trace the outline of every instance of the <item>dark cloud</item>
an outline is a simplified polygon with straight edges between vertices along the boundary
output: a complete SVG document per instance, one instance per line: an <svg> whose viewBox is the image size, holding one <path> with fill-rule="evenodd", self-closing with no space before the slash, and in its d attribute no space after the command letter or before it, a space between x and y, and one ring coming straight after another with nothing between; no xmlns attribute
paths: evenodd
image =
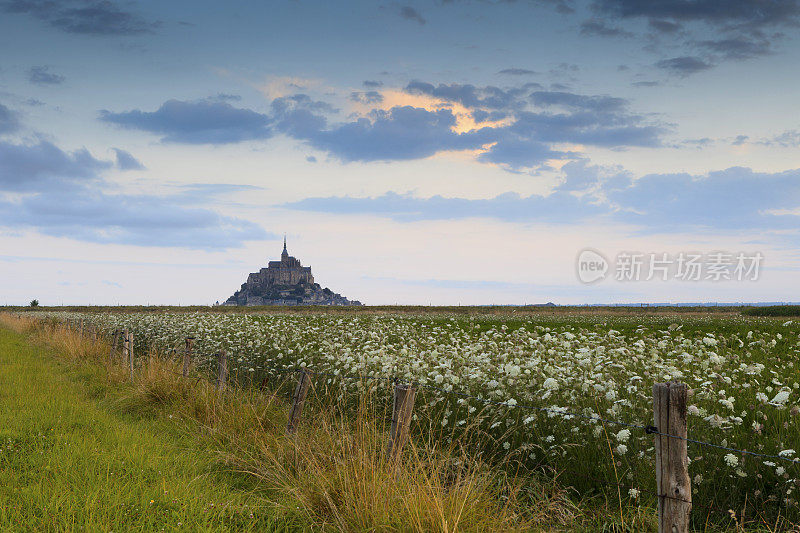
<svg viewBox="0 0 800 533"><path fill-rule="evenodd" d="M305 113L290 113L279 122L280 129L296 138L306 141L315 148L326 151L343 161L374 161L418 159L428 157L445 150L460 150L477 148L487 140L479 133L459 134L452 131L456 119L450 110L430 111L409 106L398 106L387 111L373 110L369 116L327 128L323 117L312 117Z"/></svg>
<svg viewBox="0 0 800 533"><path fill-rule="evenodd" d="M674 74L685 77L690 75L710 69L713 66L700 58L691 56L682 56L658 61L654 66Z"/></svg>
<svg viewBox="0 0 800 533"><path fill-rule="evenodd" d="M498 70L498 74L516 76L521 76L534 75L538 74L537 72L532 70L521 68L507 68L499 71Z"/></svg>
<svg viewBox="0 0 800 533"><path fill-rule="evenodd" d="M291 110L297 110L301 109L316 113L335 113L339 110L325 102L313 100L308 94L298 93L292 95L281 97L274 99L271 105L274 112L279 114Z"/></svg>
<svg viewBox="0 0 800 533"><path fill-rule="evenodd" d="M307 162L312 163L316 163L317 161L316 157L312 156L307 156L306 159Z"/></svg>
<svg viewBox="0 0 800 533"><path fill-rule="evenodd" d="M648 22L649 27L653 30L663 34L673 34L678 32L682 27L680 23L665 20L655 19L650 19Z"/></svg>
<svg viewBox="0 0 800 533"><path fill-rule="evenodd" d="M656 81L640 81L636 82L633 82L631 85L635 87L655 87L660 85L660 82Z"/></svg>
<svg viewBox="0 0 800 533"><path fill-rule="evenodd" d="M106 110L100 111L100 120L130 129L136 129L162 135L162 142L197 144L222 144L268 138L272 135L271 120L268 116L248 109L236 108L225 102L204 100L191 102L175 100L168 100L158 110L151 112L136 110L119 113L114 113Z"/></svg>
<svg viewBox="0 0 800 533"><path fill-rule="evenodd" d="M65 0L56 2L52 0L0 0L0 10L8 14L27 14L48 24L52 27L70 33L100 36L116 36L145 34L152 33L160 26L160 22L147 20L134 12L125 10L109 0Z"/></svg>
<svg viewBox="0 0 800 533"><path fill-rule="evenodd" d="M66 152L46 140L33 144L15 144L0 142L0 192L22 193L17 200L0 200L0 227L34 230L46 235L69 238L82 241L150 246L176 246L201 249L222 249L241 246L245 240L263 239L268 236L262 228L246 220L222 216L212 210L195 205L206 203L215 195L240 190L240 186L204 184L190 186L176 194L163 196L144 194L110 194L104 190L111 187L102 179L102 172L112 167L112 162L95 159L86 149ZM117 149L118 161L124 160L124 154L128 153Z"/></svg>
<svg viewBox="0 0 800 533"><path fill-rule="evenodd" d="M741 145L745 143L749 140L749 136L745 135L738 135L732 142L731 144L737 146Z"/></svg>
<svg viewBox="0 0 800 533"><path fill-rule="evenodd" d="M13 133L20 129L20 125L17 113L11 110L2 104L0 104L0 135L4 134Z"/></svg>
<svg viewBox="0 0 800 533"><path fill-rule="evenodd" d="M121 170L144 170L145 168L133 155L126 151L118 148L113 148L116 155L116 166Z"/></svg>
<svg viewBox="0 0 800 533"><path fill-rule="evenodd" d="M401 6L399 10L400 16L405 19L416 22L422 25L426 24L426 20L422 16L417 10L410 6Z"/></svg>
<svg viewBox="0 0 800 533"><path fill-rule="evenodd" d="M769 25L790 24L797 21L800 14L800 3L796 0L772 0L768 1L754 0L666 0L652 1L630 0L596 0L594 6L596 10L614 16L626 18L641 17L660 20L667 19L682 21L700 21L712 24L739 24L754 27Z"/></svg>
<svg viewBox="0 0 800 533"><path fill-rule="evenodd" d="M573 113L560 113L556 114L527 112L522 112L517 115L517 120L507 128L512 132L523 137L550 143L565 143L584 144L612 148L630 147L634 146L653 147L661 145L661 137L665 132L665 127L658 125L646 124L642 117L625 113L619 114L585 111L578 111Z"/></svg>
<svg viewBox="0 0 800 533"><path fill-rule="evenodd" d="M31 83L39 85L58 85L63 83L66 79L64 76L50 72L48 66L34 66L28 70L28 78Z"/></svg>
<svg viewBox="0 0 800 533"><path fill-rule="evenodd" d="M383 82L379 81L371 80L365 80L362 85L366 88L370 89L374 89L379 88L383 86Z"/></svg>
<svg viewBox="0 0 800 533"><path fill-rule="evenodd" d="M600 19L595 18L584 21L580 26L580 31L581 35L590 36L615 37L631 37L633 34L620 28L610 26L604 21Z"/></svg>
<svg viewBox="0 0 800 533"><path fill-rule="evenodd" d="M422 94L461 104L470 108L478 107L492 109L501 109L518 108L524 105L520 97L526 94L531 86L525 85L519 88L503 89L494 86L478 87L468 84L440 84L436 86L429 83L418 81L412 81L403 90L410 94Z"/></svg>
<svg viewBox="0 0 800 533"><path fill-rule="evenodd" d="M544 164L550 159L562 159L568 155L561 151L552 150L548 144L532 139L527 136L522 136L507 132L494 144L489 149L478 156L478 161L496 164L511 170L529 168L535 168Z"/></svg>
<svg viewBox="0 0 800 533"><path fill-rule="evenodd" d="M40 141L35 144L19 144L0 142L0 190L18 192L38 191L43 189L60 190L72 188L80 184L98 181L100 171L112 167L112 162L95 159L85 148L69 153L46 141Z"/></svg>
<svg viewBox="0 0 800 533"><path fill-rule="evenodd" d="M404 90L411 94L428 95L441 101L431 109L399 105L388 110L374 108L363 114L338 122L330 119L339 111L326 102L317 101L302 93L276 98L271 104L270 114L262 114L216 101L182 102L171 99L154 112L132 111L124 113L101 112L101 118L108 122L163 135L163 141L218 144L265 138L277 133L299 140L342 161L387 161L425 158L443 151L484 149L477 161L501 165L508 171L531 171L549 164L550 159L572 159L577 155L551 145L558 143L584 144L618 149L637 146L659 146L667 127L628 110L627 100L604 95L584 95L563 91L543 91L540 84L528 83L515 87L478 86L461 84L432 84L414 80ZM455 132L457 120L453 104L461 104L479 125L466 132ZM350 95L351 100L368 105L380 103L383 97L376 91L355 92Z"/></svg>
<svg viewBox="0 0 800 533"><path fill-rule="evenodd" d="M530 94L530 100L535 104L542 107L559 106L575 109L596 111L608 113L622 111L627 105L626 99L606 96L589 96L559 91L537 91Z"/></svg>
<svg viewBox="0 0 800 533"><path fill-rule="evenodd" d="M368 91L364 92L352 92L350 96L351 101L366 104L377 104L382 102L384 98L379 92L375 91Z"/></svg>
<svg viewBox="0 0 800 533"><path fill-rule="evenodd" d="M772 53L771 43L765 39L753 39L739 36L740 37L701 41L699 45L709 51L719 54L726 59L747 59L755 57L767 55Z"/></svg>
<svg viewBox="0 0 800 533"><path fill-rule="evenodd" d="M645 19L652 32L649 36L651 42L647 48L654 51L663 49L664 45L658 41L660 35L670 38L670 44L680 44L686 56L660 60L656 65L679 75L687 75L711 68L720 60L737 60L762 56L772 53L774 42L783 38L784 34L776 30L780 27L795 28L800 24L800 0L662 0L652 1L630 0L595 0L592 5L594 12L601 20ZM713 55L716 61L712 62L689 55L698 48Z"/></svg>

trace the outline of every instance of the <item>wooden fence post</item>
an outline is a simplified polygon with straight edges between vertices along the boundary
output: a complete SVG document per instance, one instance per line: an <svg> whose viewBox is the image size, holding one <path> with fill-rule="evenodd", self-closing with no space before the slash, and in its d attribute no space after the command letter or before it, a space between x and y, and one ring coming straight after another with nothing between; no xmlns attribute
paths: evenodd
<svg viewBox="0 0 800 533"><path fill-rule="evenodd" d="M221 350L218 354L218 376L217 389L221 392L225 390L226 388L228 372L227 367L227 355L225 350Z"/></svg>
<svg viewBox="0 0 800 533"><path fill-rule="evenodd" d="M187 377L191 360L192 350L194 338L192 337L187 337L185 340L185 349L183 363L183 367L182 371L183 377Z"/></svg>
<svg viewBox="0 0 800 533"><path fill-rule="evenodd" d="M654 435L655 441L657 490L659 497L658 507L659 523L659 533L684 533L689 531L689 525L692 495L688 470L687 433L687 404L688 390L685 384L673 382L653 384L654 423L658 432Z"/></svg>
<svg viewBox="0 0 800 533"><path fill-rule="evenodd" d="M412 385L397 383L395 386L394 391L393 412L390 433L390 438L386 452L391 459L396 459L399 455L408 437L415 398L415 390Z"/></svg>
<svg viewBox="0 0 800 533"><path fill-rule="evenodd" d="M134 380L134 363L133 340L133 334L127 330L125 332L125 336L127 343L127 353L130 365L130 381L133 382Z"/></svg>
<svg viewBox="0 0 800 533"><path fill-rule="evenodd" d="M111 341L111 345L109 355L109 361L113 363L113 359L114 351L118 343L120 332L120 330L116 329L115 329L113 333Z"/></svg>
<svg viewBox="0 0 800 533"><path fill-rule="evenodd" d="M295 389L287 426L287 433L292 434L296 432L301 417L302 411L310 384L310 376L304 367L299 372L299 376L298 383Z"/></svg>

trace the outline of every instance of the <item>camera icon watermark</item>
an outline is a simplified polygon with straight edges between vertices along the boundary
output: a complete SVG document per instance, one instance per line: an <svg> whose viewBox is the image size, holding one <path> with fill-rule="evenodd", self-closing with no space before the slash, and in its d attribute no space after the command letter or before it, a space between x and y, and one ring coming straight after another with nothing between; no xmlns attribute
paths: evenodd
<svg viewBox="0 0 800 533"><path fill-rule="evenodd" d="M716 251L708 253L690 252L680 252L676 254L663 253L619 252L612 263L603 253L590 248L585 248L578 253L576 260L576 270L579 281L589 284L601 281L612 275L615 280L620 282L657 280L700 281L722 282L727 281L758 281L764 257L760 252L734 252Z"/></svg>
<svg viewBox="0 0 800 533"><path fill-rule="evenodd" d="M578 255L576 265L578 279L583 283L589 284L604 280L609 271L610 267L608 260L599 252L593 249L588 248L581 251Z"/></svg>

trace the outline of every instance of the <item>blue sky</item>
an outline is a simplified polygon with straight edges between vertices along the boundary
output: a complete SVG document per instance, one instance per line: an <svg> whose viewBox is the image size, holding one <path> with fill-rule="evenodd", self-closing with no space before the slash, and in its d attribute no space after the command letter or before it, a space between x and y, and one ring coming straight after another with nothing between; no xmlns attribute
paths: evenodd
<svg viewBox="0 0 800 533"><path fill-rule="evenodd" d="M24 303L35 297L46 303L209 303L227 298L250 273L279 254L283 235L288 234L291 252L313 268L318 282L366 303L484 303L793 300L800 259L800 127L797 119L800 0L670 0L358 2L159 2L0 0L0 303ZM743 251L764 253L764 273L756 283L656 282L579 284L573 268L578 252L588 246L612 257L621 252Z"/></svg>

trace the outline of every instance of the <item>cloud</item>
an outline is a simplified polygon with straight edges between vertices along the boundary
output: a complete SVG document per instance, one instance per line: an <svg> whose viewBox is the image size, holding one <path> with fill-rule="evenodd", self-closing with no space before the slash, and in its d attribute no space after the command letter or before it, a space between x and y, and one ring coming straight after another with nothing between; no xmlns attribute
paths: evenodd
<svg viewBox="0 0 800 533"><path fill-rule="evenodd" d="M374 89L379 88L383 86L383 82L379 81L369 80L365 80L362 85L366 88L370 89Z"/></svg>
<svg viewBox="0 0 800 533"><path fill-rule="evenodd" d="M436 196L428 198L415 197L409 193L403 194L389 192L381 196L369 198L344 197L327 197L309 198L279 206L290 209L338 214L361 214L382 216L405 222L411 221L474 218L492 218L507 221L522 222L539 221L553 223L573 223L603 212L605 209L588 204L576 196L562 192L556 192L547 197L535 195L523 197L515 193L507 193L488 199L471 199Z"/></svg>
<svg viewBox="0 0 800 533"><path fill-rule="evenodd" d="M207 208L189 207L169 196L108 194L80 187L67 196L45 192L24 198L17 202L0 202L0 226L35 230L45 235L68 238L88 242L122 244L141 246L180 247L193 249L218 250L239 247L246 241L275 238L256 224L239 218L223 216Z"/></svg>
<svg viewBox="0 0 800 533"><path fill-rule="evenodd" d="M631 83L632 86L637 87L655 87L660 85L660 82L656 81L639 81Z"/></svg>
<svg viewBox="0 0 800 533"><path fill-rule="evenodd" d="M593 18L585 21L580 26L580 31L581 35L588 36L615 37L630 37L634 34L616 27L608 26L602 19Z"/></svg>
<svg viewBox="0 0 800 533"><path fill-rule="evenodd" d="M461 104L469 108L508 109L524 107L524 103L519 97L528 93L529 85L516 88L504 89L493 86L477 87L470 84L441 84L437 86L423 81L412 81L403 89L406 93L414 95L426 95Z"/></svg>
<svg viewBox="0 0 800 533"><path fill-rule="evenodd" d="M376 107L337 121L339 110L324 101L318 101L303 93L281 96L271 102L269 115L235 107L212 99L189 103L171 99L154 112L132 111L121 113L101 112L101 119L125 127L161 134L164 142L206 143L219 144L266 138L278 133L303 142L344 162L404 160L426 158L445 151L477 150L476 161L500 165L508 171L532 171L548 164L551 159L573 159L577 154L552 147L554 143L582 144L614 148L661 145L661 136L668 130L664 125L630 111L628 100L605 95L585 95L563 91L543 91L538 83L526 83L513 87L477 86L466 84L434 84L414 80L403 89L408 94L432 97L437 101L423 107L397 105L386 110ZM377 91L354 91L350 95L351 100L367 106L383 104L383 96Z"/></svg>
<svg viewBox="0 0 800 533"><path fill-rule="evenodd" d="M773 0L769 1L747 0L662 0L655 2L635 0L596 0L593 6L595 10L613 17L630 18L640 17L654 20L699 21L714 25L728 25L733 24L753 28L772 25L792 25L800 16L800 3L796 0Z"/></svg>
<svg viewBox="0 0 800 533"><path fill-rule="evenodd" d="M590 96L560 91L535 91L530 94L529 98L534 104L544 107L559 106L579 110L585 110L606 113L620 112L626 107L628 103L625 99L607 96Z"/></svg>
<svg viewBox="0 0 800 533"><path fill-rule="evenodd" d="M422 16L417 10L410 6L401 6L399 10L399 15L404 19L416 22L422 25L426 24L426 20Z"/></svg>
<svg viewBox="0 0 800 533"><path fill-rule="evenodd" d="M665 20L655 19L650 19L648 22L649 27L654 30L660 33L667 34L674 34L678 32L682 27L680 23Z"/></svg>
<svg viewBox="0 0 800 533"><path fill-rule="evenodd" d="M521 76L534 75L538 74L537 72L532 70L521 68L507 68L499 71L498 70L498 74L516 76Z"/></svg>
<svg viewBox="0 0 800 533"><path fill-rule="evenodd" d="M355 102L366 104L377 104L381 103L384 99L382 95L378 92L373 90L372 91L360 92L351 92L350 99Z"/></svg>
<svg viewBox="0 0 800 533"><path fill-rule="evenodd" d="M125 10L109 0L67 0L56 2L49 0L0 0L0 10L8 14L26 14L44 22L52 27L69 33L98 36L115 36L136 35L153 33L160 26L160 22L148 20L130 11Z"/></svg>
<svg viewBox="0 0 800 533"><path fill-rule="evenodd" d="M701 41L700 46L712 52L718 53L726 59L747 59L760 56L768 55L772 53L771 43L765 39L755 40L739 36L740 37Z"/></svg>
<svg viewBox="0 0 800 533"><path fill-rule="evenodd" d="M244 241L266 238L269 234L253 223L238 218L222 216L210 209L196 206L209 202L216 195L240 191L243 187L224 184L199 184L186 187L176 194L160 196L149 194L111 194L105 191L110 188L102 176L102 172L112 167L112 162L95 159L86 149L66 152L46 140L33 144L15 144L0 142L0 192L17 193L12 197L0 200L0 227L35 230L43 234L90 242L159 246L176 246L201 249L222 249L241 246ZM116 149L118 156L127 152Z"/></svg>
<svg viewBox="0 0 800 533"><path fill-rule="evenodd" d="M126 151L118 148L113 148L116 155L116 166L121 170L144 170L145 168L133 155Z"/></svg>
<svg viewBox="0 0 800 533"><path fill-rule="evenodd" d="M0 104L0 135L4 134L13 133L19 130L20 126L17 113L11 110L2 104Z"/></svg>
<svg viewBox="0 0 800 533"><path fill-rule="evenodd" d="M309 143L312 147L326 151L343 161L377 161L419 159L431 156L440 151L474 149L487 141L478 133L459 134L454 132L455 118L450 110L430 111L409 106L396 106L387 111L374 109L368 117L328 127L324 118L301 111L290 113L281 118L278 124L280 130Z"/></svg>
<svg viewBox="0 0 800 533"><path fill-rule="evenodd" d="M85 148L68 153L47 141L40 141L35 144L16 144L0 141L0 191L22 192L37 191L45 189L58 190L65 190L80 184L98 181L100 171L112 167L112 162L95 159Z"/></svg>
<svg viewBox="0 0 800 533"><path fill-rule="evenodd" d="M66 79L64 76L50 72L48 66L34 66L28 70L28 78L31 83L39 85L58 85L63 83Z"/></svg>
<svg viewBox="0 0 800 533"><path fill-rule="evenodd" d="M215 100L225 102L232 102L241 101L242 97L239 95L224 93L219 93L209 100Z"/></svg>
<svg viewBox="0 0 800 533"><path fill-rule="evenodd" d="M735 146L739 146L744 144L749 140L749 136L745 135L738 135L732 142L731 144Z"/></svg>
<svg viewBox="0 0 800 533"><path fill-rule="evenodd" d="M793 148L800 146L800 131L796 130L788 130L778 135L763 141L760 143L768 146L773 145L777 145L782 147Z"/></svg>
<svg viewBox="0 0 800 533"><path fill-rule="evenodd" d="M534 168L552 159L561 159L568 155L563 152L550 149L548 144L531 139L527 137L508 134L497 142L486 151L478 156L479 161L497 164L513 170L514 169Z"/></svg>
<svg viewBox="0 0 800 533"><path fill-rule="evenodd" d="M669 72L683 77L710 69L712 65L697 57L687 56L683 56L658 61L655 66Z"/></svg>
<svg viewBox="0 0 800 533"><path fill-rule="evenodd" d="M271 120L268 116L248 109L236 108L225 102L210 100L190 101L169 100L152 112L137 110L119 113L114 113L106 110L100 111L100 120L126 128L145 131L162 135L161 142L172 143L201 144L224 144L252 140L266 139L272 136Z"/></svg>
<svg viewBox="0 0 800 533"><path fill-rule="evenodd" d="M448 198L440 196L425 198L391 192L375 197L313 197L281 205L289 209L337 214L365 214L405 221L482 217L511 222L569 223L610 222L628 225L637 233L655 233L696 231L718 236L722 233L736 233L745 230L771 232L776 239L797 239L787 231L794 231L800 224L800 169L774 173L758 173L747 168L735 167L702 175L676 174L650 174L637 179L622 169L595 166L583 160L566 164L562 169L563 181L548 195L523 197L512 192L486 199Z"/></svg>
<svg viewBox="0 0 800 533"><path fill-rule="evenodd" d="M770 214L770 212L797 210L800 205L800 169L774 173L757 173L748 168L734 167L702 175L676 174L656 174L644 176L632 182L629 186L608 192L608 199L621 207L616 217L621 221L638 225L655 232L662 232L666 228L702 228L726 231L762 229L769 230L796 229L800 223L800 216Z"/></svg>

